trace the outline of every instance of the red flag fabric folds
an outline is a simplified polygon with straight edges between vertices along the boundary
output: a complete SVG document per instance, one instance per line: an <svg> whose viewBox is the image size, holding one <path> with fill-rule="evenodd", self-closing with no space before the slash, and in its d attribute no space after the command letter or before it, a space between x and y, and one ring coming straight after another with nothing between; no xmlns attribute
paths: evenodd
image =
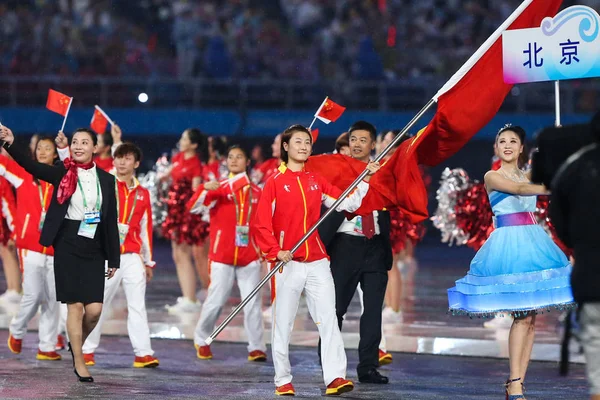
<svg viewBox="0 0 600 400"><path fill-rule="evenodd" d="M326 98L319 109L315 115L316 118L327 124L331 122L335 122L342 115L346 108L334 102L328 98Z"/></svg>
<svg viewBox="0 0 600 400"><path fill-rule="evenodd" d="M108 125L109 122L107 118L96 108L95 107L94 112L94 113L91 120L90 127L98 134L104 134Z"/></svg>
<svg viewBox="0 0 600 400"><path fill-rule="evenodd" d="M416 152L419 164L434 166L444 161L454 154L461 148L495 116L512 86L503 82L502 49L502 39L501 35L463 77L450 89L438 98L438 104L436 113L430 123L412 140L413 144L408 149L408 153ZM563 0L534 0L516 19L508 29L520 29L538 27L546 16L555 16Z"/></svg>
<svg viewBox="0 0 600 400"><path fill-rule="evenodd" d="M48 109L63 116L66 116L70 106L72 98L66 95L56 91L49 89L46 107Z"/></svg>

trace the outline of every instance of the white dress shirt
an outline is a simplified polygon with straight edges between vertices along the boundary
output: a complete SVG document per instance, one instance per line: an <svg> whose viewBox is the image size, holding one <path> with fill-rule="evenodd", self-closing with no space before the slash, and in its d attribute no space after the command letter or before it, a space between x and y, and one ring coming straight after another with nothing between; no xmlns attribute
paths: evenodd
<svg viewBox="0 0 600 400"><path fill-rule="evenodd" d="M79 184L77 184L76 189L70 200L66 216L67 219L74 220L83 220L85 211L100 211L102 203L102 194L101 189L98 191L97 181L98 177L97 175L96 166L86 170L78 167L78 177L85 195L85 199L87 204L87 210L84 209L84 203L82 193ZM100 198L98 210L94 210L98 197L99 195Z"/></svg>
<svg viewBox="0 0 600 400"><path fill-rule="evenodd" d="M358 216L349 221L346 217L336 232L361 237L365 237L361 229L358 229L357 223L359 218L363 218L360 216ZM375 230L375 235L379 235L380 231L378 223L378 212L374 210L373 214L374 218ZM362 227L362 220L361 225Z"/></svg>

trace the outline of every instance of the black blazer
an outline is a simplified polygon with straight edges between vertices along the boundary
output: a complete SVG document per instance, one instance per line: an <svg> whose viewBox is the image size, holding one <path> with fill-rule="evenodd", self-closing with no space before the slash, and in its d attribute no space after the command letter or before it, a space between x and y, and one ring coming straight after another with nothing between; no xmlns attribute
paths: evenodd
<svg viewBox="0 0 600 400"><path fill-rule="evenodd" d="M116 202L115 181L114 176L96 167L102 193L101 220L97 229L95 239L100 240L109 268L120 268L120 243L117 223L118 219ZM40 163L32 159L26 150L15 141L9 148L5 147L7 151L19 165L34 177L52 184L56 189L67 171L62 163L52 166ZM42 230L39 243L47 247L54 244L68 210L69 201L59 205L57 198L58 190L54 190ZM97 236L100 231L100 237Z"/></svg>
<svg viewBox="0 0 600 400"><path fill-rule="evenodd" d="M391 269L393 265L393 256L390 236L391 220L389 211L378 211L378 224L380 232L380 242L385 254L384 265L387 270ZM336 237L337 231L347 215L343 212L333 211L328 217L318 228L319 235L326 248L327 252L329 253L328 249L334 241ZM322 215L326 209L327 208L322 208Z"/></svg>

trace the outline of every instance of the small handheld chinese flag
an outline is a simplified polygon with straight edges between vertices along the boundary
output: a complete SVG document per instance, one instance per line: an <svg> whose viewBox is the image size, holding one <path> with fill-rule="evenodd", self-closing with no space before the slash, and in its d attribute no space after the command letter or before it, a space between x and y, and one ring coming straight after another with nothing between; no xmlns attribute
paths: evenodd
<svg viewBox="0 0 600 400"><path fill-rule="evenodd" d="M319 133L319 129L317 128L313 129L311 129L312 143L314 144L317 140Z"/></svg>
<svg viewBox="0 0 600 400"><path fill-rule="evenodd" d="M90 123L92 130L98 134L104 134L108 125L109 120L98 106L96 106Z"/></svg>
<svg viewBox="0 0 600 400"><path fill-rule="evenodd" d="M250 184L250 181L247 175L248 174L243 173L231 178L227 181L229 185L232 192L235 193L239 190Z"/></svg>
<svg viewBox="0 0 600 400"><path fill-rule="evenodd" d="M335 122L342 115L346 108L334 102L327 97L326 97L324 101L320 107L316 112L315 117L327 124L331 122Z"/></svg>
<svg viewBox="0 0 600 400"><path fill-rule="evenodd" d="M72 99L73 98L54 90L49 89L47 101L46 108L65 117L67 116L71 103Z"/></svg>

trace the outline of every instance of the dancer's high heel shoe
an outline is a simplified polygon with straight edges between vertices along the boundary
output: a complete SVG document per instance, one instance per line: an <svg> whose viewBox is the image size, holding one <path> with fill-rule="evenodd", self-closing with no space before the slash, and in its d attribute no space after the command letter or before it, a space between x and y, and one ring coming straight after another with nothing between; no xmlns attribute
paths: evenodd
<svg viewBox="0 0 600 400"><path fill-rule="evenodd" d="M509 394L509 387L512 382L516 382L521 380L520 376L519 378L512 379L508 379L504 386L505 386L506 396L506 400L526 400L524 394L520 394L512 395ZM521 385L523 387L522 382Z"/></svg>
<svg viewBox="0 0 600 400"><path fill-rule="evenodd" d="M68 349L71 354L73 360L73 364L74 372L80 382L89 383L94 382L94 380L92 376L90 376L84 377L80 376L75 367L74 355L73 354L72 348L70 342L68 344Z"/></svg>

